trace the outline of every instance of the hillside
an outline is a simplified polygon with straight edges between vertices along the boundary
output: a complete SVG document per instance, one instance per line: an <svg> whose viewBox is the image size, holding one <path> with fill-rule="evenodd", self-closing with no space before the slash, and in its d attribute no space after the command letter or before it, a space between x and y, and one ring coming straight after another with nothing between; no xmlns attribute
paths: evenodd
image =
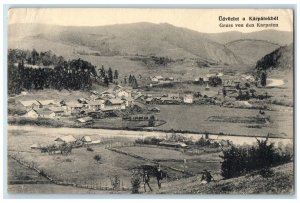
<svg viewBox="0 0 300 203"><path fill-rule="evenodd" d="M174 194L293 194L293 184L294 180L293 171L293 163L289 163L273 168L274 175L270 177L265 178L260 175L248 175L230 179L213 182L205 185L201 185L201 177L194 177L180 180L176 181L163 185L163 187L160 191L160 193L167 194L169 193Z"/></svg>
<svg viewBox="0 0 300 203"><path fill-rule="evenodd" d="M146 55L167 56L173 58L199 58L208 60L212 60L221 64L225 63L232 64L236 64L241 62L239 58L234 55L232 51L222 44L213 41L203 37L202 34L188 29L176 27L169 24L136 23L132 24L127 24L106 26L90 27L71 27L35 24L17 24L9 26L9 36L10 34L9 45L10 48L21 48L29 49L36 45L40 48L49 49L49 47L61 47L60 52L67 52L58 54L67 55L71 52L83 50L87 52L95 52L101 55Z"/></svg>
<svg viewBox="0 0 300 203"><path fill-rule="evenodd" d="M259 31L255 32L245 33L235 31L219 33L208 33L203 36L209 39L222 44L226 44L234 41L246 39L261 40L276 44L283 46L290 44L293 42L293 34L292 32L280 31L272 30L268 30Z"/></svg>
<svg viewBox="0 0 300 203"><path fill-rule="evenodd" d="M278 45L267 41L262 40L246 39L240 39L242 40L238 40L227 43L226 46L228 48L237 56L241 58L244 63L250 65L255 65L257 61L267 54L270 53L281 46Z"/></svg>
<svg viewBox="0 0 300 203"><path fill-rule="evenodd" d="M293 70L294 66L294 61L293 54L294 56L293 44L289 44L291 45L281 47L263 57L257 62L256 67L257 70L268 70L271 72L277 72L288 71Z"/></svg>

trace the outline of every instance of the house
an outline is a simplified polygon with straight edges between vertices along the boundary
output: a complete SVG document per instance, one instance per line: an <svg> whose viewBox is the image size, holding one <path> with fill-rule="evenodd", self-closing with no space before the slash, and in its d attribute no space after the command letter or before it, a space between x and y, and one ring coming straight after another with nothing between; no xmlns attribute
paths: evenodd
<svg viewBox="0 0 300 203"><path fill-rule="evenodd" d="M38 114L40 118L51 118L51 119L56 117L56 114L52 111L51 110L46 108L47 109L39 109L35 111L38 113Z"/></svg>
<svg viewBox="0 0 300 203"><path fill-rule="evenodd" d="M60 137L54 140L55 141L57 142L68 143L76 142L77 139L73 136L71 135L66 136Z"/></svg>
<svg viewBox="0 0 300 203"><path fill-rule="evenodd" d="M163 77L159 75L160 76L155 76L151 78L151 80L153 83L157 83L164 80L164 78Z"/></svg>
<svg viewBox="0 0 300 203"><path fill-rule="evenodd" d="M115 93L123 89L123 87L119 85L117 85L112 89L114 93Z"/></svg>
<svg viewBox="0 0 300 203"><path fill-rule="evenodd" d="M80 98L79 97L78 102L83 104L87 104L89 100L85 98Z"/></svg>
<svg viewBox="0 0 300 203"><path fill-rule="evenodd" d="M114 95L114 91L111 89L109 89L105 91L100 94L100 98L105 99L112 99L117 97Z"/></svg>
<svg viewBox="0 0 300 203"><path fill-rule="evenodd" d="M139 102L135 102L135 104L131 107L131 111L134 112L143 112L147 109L145 105Z"/></svg>
<svg viewBox="0 0 300 203"><path fill-rule="evenodd" d="M153 113L160 113L160 109L157 107L151 107L147 109L149 110L149 111Z"/></svg>
<svg viewBox="0 0 300 203"><path fill-rule="evenodd" d="M121 98L122 97L130 97L131 95L130 91L126 90L121 90L115 93L117 97Z"/></svg>
<svg viewBox="0 0 300 203"><path fill-rule="evenodd" d="M144 101L148 104L151 104L152 103L154 99L152 98L148 98Z"/></svg>
<svg viewBox="0 0 300 203"><path fill-rule="evenodd" d="M96 95L100 94L96 91L94 90L90 92L92 93L90 94Z"/></svg>
<svg viewBox="0 0 300 203"><path fill-rule="evenodd" d="M60 116L64 114L65 110L63 107L48 107L45 109L47 109L55 113L57 115L55 116Z"/></svg>
<svg viewBox="0 0 300 203"><path fill-rule="evenodd" d="M88 109L91 110L96 111L104 108L104 102L106 101L102 100L97 100L93 101L89 101L88 104Z"/></svg>
<svg viewBox="0 0 300 203"><path fill-rule="evenodd" d="M220 72L215 75L218 77L222 77L224 74L221 72Z"/></svg>
<svg viewBox="0 0 300 203"><path fill-rule="evenodd" d="M191 104L193 103L193 95L189 94L185 95L184 94L183 101L184 103Z"/></svg>
<svg viewBox="0 0 300 203"><path fill-rule="evenodd" d="M82 110L84 107L84 105L77 102L66 102L65 105L66 111L69 112Z"/></svg>
<svg viewBox="0 0 300 203"><path fill-rule="evenodd" d="M118 110L125 109L126 107L126 105L124 101L120 99L108 99L110 100L106 100L104 103L104 109L107 110Z"/></svg>
<svg viewBox="0 0 300 203"><path fill-rule="evenodd" d="M100 97L102 100L115 99L116 97L116 96L112 94L105 94L107 95L103 95Z"/></svg>
<svg viewBox="0 0 300 203"><path fill-rule="evenodd" d="M40 104L40 108L51 106L54 106L59 104L53 100L38 100L38 101Z"/></svg>
<svg viewBox="0 0 300 203"><path fill-rule="evenodd" d="M85 145L89 145L98 144L102 142L99 140L92 140L89 136L85 136L81 138L81 140Z"/></svg>
<svg viewBox="0 0 300 203"><path fill-rule="evenodd" d="M127 107L132 105L134 101L134 99L130 97L126 98L122 98L121 101L122 99L125 103L126 108Z"/></svg>
<svg viewBox="0 0 300 203"><path fill-rule="evenodd" d="M216 74L207 74L206 76L208 79L216 76Z"/></svg>
<svg viewBox="0 0 300 203"><path fill-rule="evenodd" d="M174 78L172 77L168 77L164 79L167 81L174 81Z"/></svg>
<svg viewBox="0 0 300 203"><path fill-rule="evenodd" d="M98 99L99 98L101 97L98 96L93 94L91 95L89 100L92 101L94 101Z"/></svg>
<svg viewBox="0 0 300 203"><path fill-rule="evenodd" d="M33 107L39 108L40 104L37 100L30 100L24 101L22 100L18 102L22 103L20 104L22 105L28 109L30 109L35 108Z"/></svg>
<svg viewBox="0 0 300 203"><path fill-rule="evenodd" d="M91 143L92 141L93 140L89 137L91 136L84 136L80 139L85 143Z"/></svg>
<svg viewBox="0 0 300 203"><path fill-rule="evenodd" d="M89 117L82 117L84 118L80 118L75 121L78 121L80 123L89 123L93 121L93 118Z"/></svg>
<svg viewBox="0 0 300 203"><path fill-rule="evenodd" d="M24 115L23 116L23 117L34 118L38 118L39 116L40 115L36 112L37 111L32 109L30 110Z"/></svg>

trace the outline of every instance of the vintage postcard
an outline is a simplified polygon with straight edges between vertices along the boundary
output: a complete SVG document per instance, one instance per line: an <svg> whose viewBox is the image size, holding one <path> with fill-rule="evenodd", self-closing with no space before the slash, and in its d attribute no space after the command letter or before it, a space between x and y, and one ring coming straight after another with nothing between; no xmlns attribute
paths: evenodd
<svg viewBox="0 0 300 203"><path fill-rule="evenodd" d="M294 175L294 15L293 9L226 9L132 8L11 8L8 13L8 47L7 66L8 80L7 189L9 194L212 194L278 194L293 195L295 186Z"/></svg>

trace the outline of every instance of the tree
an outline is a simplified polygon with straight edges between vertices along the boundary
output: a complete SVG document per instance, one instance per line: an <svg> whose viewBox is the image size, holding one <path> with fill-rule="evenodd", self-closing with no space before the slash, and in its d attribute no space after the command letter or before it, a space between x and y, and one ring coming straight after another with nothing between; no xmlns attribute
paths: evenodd
<svg viewBox="0 0 300 203"><path fill-rule="evenodd" d="M38 63L39 54L34 48L33 51L31 53L31 61L30 59L31 64L36 65L37 61Z"/></svg>
<svg viewBox="0 0 300 203"><path fill-rule="evenodd" d="M222 92L223 90L223 96L226 97L227 96L227 92L225 88L223 88Z"/></svg>
<svg viewBox="0 0 300 203"><path fill-rule="evenodd" d="M119 75L117 70L115 70L114 75L114 79L118 79L118 75Z"/></svg>
<svg viewBox="0 0 300 203"><path fill-rule="evenodd" d="M104 83L107 87L109 84L109 80L107 76L105 76L104 79Z"/></svg>
<svg viewBox="0 0 300 203"><path fill-rule="evenodd" d="M139 190L141 182L141 178L139 173L135 171L134 171L131 177L132 193L135 194L139 193Z"/></svg>
<svg viewBox="0 0 300 203"><path fill-rule="evenodd" d="M116 176L110 177L110 179L113 190L116 190L120 188L120 179L118 175L114 175Z"/></svg>
<svg viewBox="0 0 300 203"><path fill-rule="evenodd" d="M151 115L148 122L148 126L150 127L154 127L155 125L155 119L154 115Z"/></svg>
<svg viewBox="0 0 300 203"><path fill-rule="evenodd" d="M274 144L268 142L269 134L266 139L262 140L257 139L257 145L252 147L246 146L231 146L231 148L223 151L223 156L220 156L223 160L221 167L221 174L225 179L230 178L236 177L252 171L258 170L261 175L265 176L270 174L270 169L271 167L286 163L291 161L292 157L293 157L289 149L284 150L281 148L275 148Z"/></svg>
<svg viewBox="0 0 300 203"><path fill-rule="evenodd" d="M109 66L108 73L108 79L111 84L113 81L113 73L111 68Z"/></svg>
<svg viewBox="0 0 300 203"><path fill-rule="evenodd" d="M209 80L209 85L215 87L219 85L222 85L222 79L220 77L216 76L212 77L210 77Z"/></svg>
<svg viewBox="0 0 300 203"><path fill-rule="evenodd" d="M103 64L102 67L100 69L100 77L103 78L105 77L105 70Z"/></svg>
<svg viewBox="0 0 300 203"><path fill-rule="evenodd" d="M130 84L131 86L132 82L132 78L131 73L128 80L129 85Z"/></svg>
<svg viewBox="0 0 300 203"><path fill-rule="evenodd" d="M266 86L267 76L266 72L263 72L261 75L261 84L264 88Z"/></svg>

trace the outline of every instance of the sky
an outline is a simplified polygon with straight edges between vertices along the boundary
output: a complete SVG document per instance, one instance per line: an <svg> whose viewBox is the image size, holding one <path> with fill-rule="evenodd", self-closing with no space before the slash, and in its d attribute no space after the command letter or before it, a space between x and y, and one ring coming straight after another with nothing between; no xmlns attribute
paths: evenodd
<svg viewBox="0 0 300 203"><path fill-rule="evenodd" d="M167 9L155 8L153 9L145 8L72 8L15 8L9 10L9 24L22 23L34 23L51 24L67 26L97 26L140 22L163 23L168 23L176 26L190 29L201 32L214 33L233 31L247 32L260 31L267 28L256 27L256 22L254 22L255 27L251 28L239 27L220 27L220 23L225 24L234 24L240 22L226 21L220 21L218 17L237 17L241 18L245 17L244 26L248 23L254 23L247 20L251 16L258 17L262 16L266 17L271 16L278 16L279 21L261 21L258 23L271 23L278 24L278 27L272 27L267 29L272 29L284 31L293 31L293 14L292 10L284 9Z"/></svg>

